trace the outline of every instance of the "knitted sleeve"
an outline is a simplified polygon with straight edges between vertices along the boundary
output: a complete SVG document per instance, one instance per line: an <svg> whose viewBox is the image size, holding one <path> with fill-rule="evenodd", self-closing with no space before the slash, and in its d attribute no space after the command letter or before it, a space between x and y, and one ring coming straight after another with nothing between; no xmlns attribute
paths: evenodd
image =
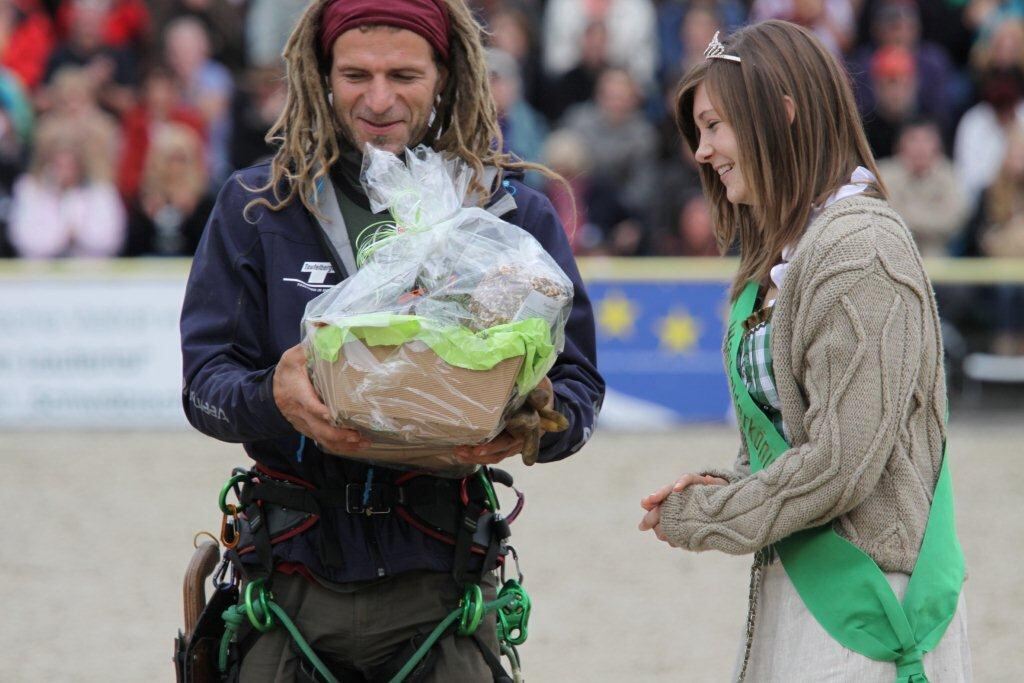
<svg viewBox="0 0 1024 683"><path fill-rule="evenodd" d="M748 554L804 528L822 525L857 507L875 489L898 440L904 438L905 415L921 408L921 397L915 394L930 306L924 278L907 278L905 263L890 268L889 259L871 243L878 241L864 233L856 239L840 241L818 260L813 275L802 276L800 301L793 314L792 357L798 361L792 368L808 405L800 425L807 439L784 453L767 468L721 486L699 485L669 496L661 507L661 527L670 541L690 550L714 549L734 554Z"/></svg>
<svg viewBox="0 0 1024 683"><path fill-rule="evenodd" d="M741 434L741 443L734 462L732 469L712 468L707 468L701 471L700 474L718 477L732 483L742 478L750 475L750 463L745 441Z"/></svg>

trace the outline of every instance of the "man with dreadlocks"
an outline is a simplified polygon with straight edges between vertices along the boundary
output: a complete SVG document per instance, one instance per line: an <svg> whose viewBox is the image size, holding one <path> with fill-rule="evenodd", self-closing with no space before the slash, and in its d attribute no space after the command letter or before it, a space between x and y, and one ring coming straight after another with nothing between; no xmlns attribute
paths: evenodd
<svg viewBox="0 0 1024 683"><path fill-rule="evenodd" d="M505 156L491 96L481 32L464 0L315 0L303 15L284 49L288 90L286 108L267 136L279 146L272 161L236 172L222 189L193 262L181 317L185 410L192 426L217 439L242 443L257 467L241 488L241 544L227 554L248 584L261 579L273 587L273 601L289 615L317 655L344 681L388 680L428 632L458 605L466 576L476 576L487 600L495 598L494 540L453 529L449 538L396 511L423 505L474 528L479 512L471 484L423 475L414 496L407 474L332 454L357 452L371 444L365 434L333 426L309 379L298 335L306 302L355 271L352 245L363 228L376 221L358 180L365 144L399 154L421 143L466 161L474 171L473 193L483 207L534 236L574 282L575 293L563 351L542 386L553 389L549 405L567 418L568 430L542 435L539 461L555 461L576 452L589 438L604 395L604 382L596 370L593 313L562 227L548 201L521 182L524 168L545 169ZM473 637L444 636L408 680L466 681L501 680L494 614L490 612ZM319 680L284 628L237 638L242 681ZM493 465L522 451L523 440L505 432L486 444L454 449L464 462Z"/></svg>

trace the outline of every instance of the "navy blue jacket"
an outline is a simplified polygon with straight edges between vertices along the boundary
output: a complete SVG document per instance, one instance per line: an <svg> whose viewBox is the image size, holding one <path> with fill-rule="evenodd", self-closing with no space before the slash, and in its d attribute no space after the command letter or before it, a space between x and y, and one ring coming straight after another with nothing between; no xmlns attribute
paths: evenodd
<svg viewBox="0 0 1024 683"><path fill-rule="evenodd" d="M308 439L299 457L300 435L277 409L272 392L273 372L282 353L300 341L300 324L307 302L344 278L341 263L327 269L330 260L319 224L298 201L276 212L258 206L243 217L244 206L257 195L248 189L266 185L270 164L261 164L235 173L221 190L193 261L182 310L183 402L188 421L198 430L220 440L243 443L248 456L271 469L330 485L366 480L368 465L322 452ZM595 336L592 309L559 219L547 199L511 175L491 200L493 205L505 194L512 194L517 208L501 217L532 234L570 277L576 290L567 329L565 347L549 374L554 386L556 407L570 422L568 431L544 435L539 461L559 460L579 450L590 437L604 394L604 383L596 368ZM345 558L340 567L327 567L319 560L318 534L308 532L275 546L276 558L301 564L318 575L334 581L364 580L416 569L451 570L453 547L418 532L397 515L351 515L343 512L332 517ZM374 467L373 482L390 481L398 471Z"/></svg>

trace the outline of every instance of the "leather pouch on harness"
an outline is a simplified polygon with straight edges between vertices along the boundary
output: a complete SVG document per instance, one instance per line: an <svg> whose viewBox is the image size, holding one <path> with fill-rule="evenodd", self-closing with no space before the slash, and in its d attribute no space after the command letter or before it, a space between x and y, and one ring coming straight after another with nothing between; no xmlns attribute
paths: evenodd
<svg viewBox="0 0 1024 683"><path fill-rule="evenodd" d="M224 679L218 667L218 657L221 639L225 631L225 626L222 616L225 610L233 606L238 602L239 594L237 587L229 584L218 584L202 612L187 644L180 640L175 659L178 683L218 683Z"/></svg>

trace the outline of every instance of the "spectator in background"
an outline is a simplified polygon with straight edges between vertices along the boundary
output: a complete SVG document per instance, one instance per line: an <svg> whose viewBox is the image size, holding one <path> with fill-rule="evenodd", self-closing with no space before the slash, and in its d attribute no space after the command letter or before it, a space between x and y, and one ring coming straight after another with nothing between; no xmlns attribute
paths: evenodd
<svg viewBox="0 0 1024 683"><path fill-rule="evenodd" d="M512 153L525 161L540 162L542 154L542 146L547 135L547 126L541 115L532 108L522 97L519 68L515 59L506 52L493 48L487 48L486 57L490 80L491 92L497 109L498 121L503 136L505 151ZM527 174L526 180L532 186L542 188L544 178L540 174L531 172Z"/></svg>
<svg viewBox="0 0 1024 683"><path fill-rule="evenodd" d="M543 103L542 110L551 122L558 121L568 109L577 104L590 101L593 97L598 76L608 67L608 33L603 21L592 21L585 28L580 38L579 61L574 67L550 81L549 92Z"/></svg>
<svg viewBox="0 0 1024 683"><path fill-rule="evenodd" d="M545 164L566 179L567 184L548 182L545 191L564 226L574 253L578 255L612 254L616 235L622 234L617 243L621 246L629 242L636 233L635 220L617 199L617 194L601 180L591 175L592 163L588 148L579 135L570 130L565 129L554 132L547 138L544 149Z"/></svg>
<svg viewBox="0 0 1024 683"><path fill-rule="evenodd" d="M906 221L923 256L947 256L950 239L964 226L968 217L966 199L950 160L944 156L940 129L935 122L927 119L909 121L902 129L897 139L895 156L880 160L878 166L882 180L889 192L889 202Z"/></svg>
<svg viewBox="0 0 1024 683"><path fill-rule="evenodd" d="M108 165L91 153L87 142L88 132L51 118L39 124L33 156L28 172L19 177L14 186L9 232L10 241L17 255L28 258L85 257L110 257L119 254L124 243L126 226L125 213L116 189L107 174Z"/></svg>
<svg viewBox="0 0 1024 683"><path fill-rule="evenodd" d="M603 22L608 34L607 56L609 63L626 69L642 89L653 83L656 64L656 33L654 5L651 0L547 0L543 22L543 30L545 69L550 77L558 77L578 65L581 59L582 37L588 26L595 22Z"/></svg>
<svg viewBox="0 0 1024 683"><path fill-rule="evenodd" d="M180 99L180 89L175 74L167 66L157 65L149 69L143 81L138 104L123 117L122 126L124 144L118 167L117 184L126 202L130 205L135 201L149 149L150 140L161 127L173 123L189 126L201 137L205 135L205 124L201 113L196 109L186 106Z"/></svg>
<svg viewBox="0 0 1024 683"><path fill-rule="evenodd" d="M968 197L969 206L974 209L983 190L992 184L1000 168L1006 144L1006 130L1014 126L1024 124L1024 25L1020 19L1007 19L995 27L989 38L978 43L972 56L978 83L978 91L981 101L966 112L959 122L955 135L953 160L959 177Z"/></svg>
<svg viewBox="0 0 1024 683"><path fill-rule="evenodd" d="M26 149L30 146L32 137L35 115L29 97L20 79L12 72L0 66L0 108L5 112L11 126L11 131L16 134L20 145Z"/></svg>
<svg viewBox="0 0 1024 683"><path fill-rule="evenodd" d="M627 70L612 68L602 73L597 82L595 102L577 105L568 111L565 118L565 127L576 133L586 146L592 165L594 180L616 195L616 199L632 216L641 217L650 208L653 185L653 172L656 161L657 131L645 118L639 108L639 93L636 85Z"/></svg>
<svg viewBox="0 0 1024 683"><path fill-rule="evenodd" d="M693 18L700 22L711 16L716 27L729 32L745 23L747 11L745 5L738 0L662 0L656 4L656 21L658 41L657 76L663 87L676 84L696 54L702 57L713 32L701 41L700 37L705 31L695 24L688 28L684 26L691 12L698 11L698 15Z"/></svg>
<svg viewBox="0 0 1024 683"><path fill-rule="evenodd" d="M667 256L694 257L705 257L720 256L709 207L702 191L698 190L682 193L671 230L660 235L657 254Z"/></svg>
<svg viewBox="0 0 1024 683"><path fill-rule="evenodd" d="M1024 17L1024 3L1019 0L967 0L964 15L964 20L967 25L974 30L983 33L1004 20L1012 17L1019 18Z"/></svg>
<svg viewBox="0 0 1024 683"><path fill-rule="evenodd" d="M82 136L81 142L95 167L102 170L100 174L106 179L112 177L114 164L121 151L121 139L116 119L99 107L96 95L94 79L90 73L81 67L66 66L54 75L46 96L51 106L41 119L73 129Z"/></svg>
<svg viewBox="0 0 1024 683"><path fill-rule="evenodd" d="M532 108L537 109L542 106L546 80L544 76L535 24L531 19L531 15L522 7L508 6L497 10L489 19L489 29L491 33L490 45L511 55L517 63L522 97Z"/></svg>
<svg viewBox="0 0 1024 683"><path fill-rule="evenodd" d="M672 123L676 133L669 138L666 127L665 154L658 164L655 176L655 187L652 200L651 223L652 232L655 236L654 243L655 253L659 255L678 254L682 248L679 242L678 228L681 214L687 201L695 194L701 194L702 190L698 168L692 152L684 148L677 127ZM673 93L666 96L669 100L674 100Z"/></svg>
<svg viewBox="0 0 1024 683"><path fill-rule="evenodd" d="M190 256L194 254L214 201L209 189L202 140L195 130L182 124L169 123L159 129L152 141L137 201L130 208L127 244L123 253L127 256L153 255L166 256Z"/></svg>
<svg viewBox="0 0 1024 683"><path fill-rule="evenodd" d="M273 68L281 69L283 65L282 52L289 36L299 17L308 4L308 0L250 0L245 22L245 47L248 64L257 69Z"/></svg>
<svg viewBox="0 0 1024 683"><path fill-rule="evenodd" d="M918 83L913 56L903 47L889 46L876 51L871 64L871 80L876 102L874 110L864 114L864 128L868 141L876 157L883 158L893 154L897 135L903 125L918 115Z"/></svg>
<svg viewBox="0 0 1024 683"><path fill-rule="evenodd" d="M0 258L12 256L14 252L7 240L8 224L10 215L13 186L25 163L33 129L33 115L18 78L5 69L0 68Z"/></svg>
<svg viewBox="0 0 1024 683"><path fill-rule="evenodd" d="M244 73L233 101L232 110L233 129L231 148L231 162L234 169L244 168L267 159L274 154L275 148L265 139L269 130L284 109L287 93L283 64L251 69Z"/></svg>
<svg viewBox="0 0 1024 683"><path fill-rule="evenodd" d="M750 23L771 19L782 19L802 26L812 31L835 56L841 59L853 44L856 33L856 21L853 2L849 0L753 0L750 12Z"/></svg>
<svg viewBox="0 0 1024 683"><path fill-rule="evenodd" d="M122 114L134 104L134 89L138 82L135 67L138 58L129 48L105 46L103 33L105 17L104 5L93 0L73 0L66 5L69 9L67 38L53 51L47 65L45 79L49 83L56 72L67 66L80 67L91 80L99 103L112 112Z"/></svg>
<svg viewBox="0 0 1024 683"><path fill-rule="evenodd" d="M11 71L21 80L21 84L28 90L34 90L42 81L50 54L55 44L56 38L51 20L37 0L0 0L0 65Z"/></svg>
<svg viewBox="0 0 1024 683"><path fill-rule="evenodd" d="M76 5L82 2L92 5L95 10L102 13L102 41L105 46L113 48L125 48L139 55L145 50L150 37L150 14L145 0L61 0L57 13L58 35L63 42L70 35L73 22L73 15L77 10Z"/></svg>
<svg viewBox="0 0 1024 683"><path fill-rule="evenodd" d="M563 225L574 254L579 255L588 253L601 243L603 239L601 232L589 219L587 208L587 200L589 193L589 174L590 162L585 145L578 135L566 130L552 132L545 142L544 151L544 164L564 178L567 183L551 182L547 184L545 192Z"/></svg>
<svg viewBox="0 0 1024 683"><path fill-rule="evenodd" d="M240 70L245 64L246 56L245 31L250 24L245 20L242 8L243 2L238 0L149 0L153 8L154 23L158 26L166 26L178 19L186 17L194 18L204 26L209 44L209 54L211 58L233 70ZM274 18L288 22L285 27L292 28L298 16L282 15ZM276 0L275 4L286 6L294 3L287 0ZM157 47L162 50L166 50L165 42Z"/></svg>
<svg viewBox="0 0 1024 683"><path fill-rule="evenodd" d="M211 187L219 187L231 172L230 159L230 147L232 132L230 106L233 90L233 77L226 67L210 58L210 44L206 29L202 22L194 17L185 16L174 20L168 25L165 35L167 61L181 85L183 103L198 110L203 118L207 134L207 163L210 174Z"/></svg>
<svg viewBox="0 0 1024 683"><path fill-rule="evenodd" d="M675 82L694 65L704 59L704 52L714 36L722 27L721 16L714 3L700 2L691 2L686 10L679 28L679 39L682 47L679 58L671 72L671 80Z"/></svg>
<svg viewBox="0 0 1024 683"><path fill-rule="evenodd" d="M1024 129L1015 124L1006 134L1007 148L994 182L985 192L979 223L981 227L980 244L982 255L994 257L1024 258ZM996 288L994 313L996 334L993 340L992 351L1000 355L1024 355L1024 288L1020 285L1003 285Z"/></svg>
<svg viewBox="0 0 1024 683"><path fill-rule="evenodd" d="M876 99L870 74L872 63L878 51L888 47L904 48L913 58L918 82L927 86L917 89L917 109L940 125L944 140L950 140L952 116L959 107L964 89L944 48L938 45L921 40L920 16L917 6L912 0L885 0L874 7L871 24L872 44L863 46L856 50L850 61L850 71L861 112L872 112L876 106Z"/></svg>

